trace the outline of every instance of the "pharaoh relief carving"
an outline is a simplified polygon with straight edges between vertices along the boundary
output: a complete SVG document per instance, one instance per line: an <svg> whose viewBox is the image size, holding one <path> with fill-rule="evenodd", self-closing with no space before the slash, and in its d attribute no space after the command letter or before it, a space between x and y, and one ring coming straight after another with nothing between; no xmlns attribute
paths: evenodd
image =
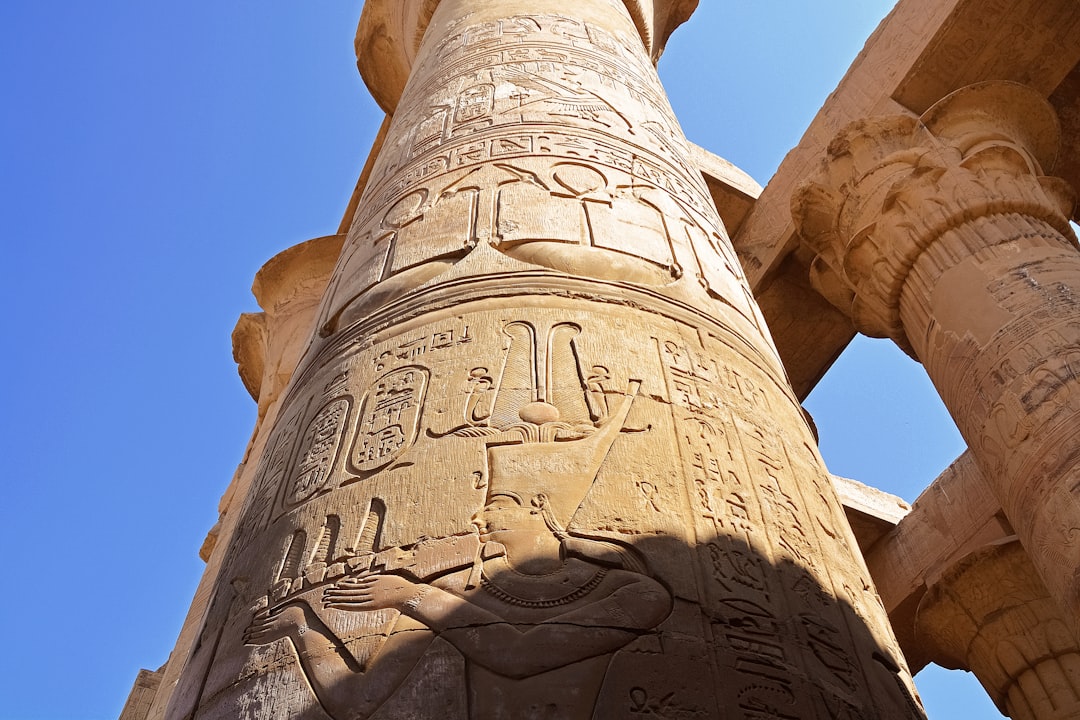
<svg viewBox="0 0 1080 720"><path fill-rule="evenodd" d="M470 718L527 717L537 705L549 708L551 717L591 718L613 654L660 624L672 612L672 593L652 576L644 557L631 547L575 530L575 515L591 489L611 447L621 433L641 383L632 380L621 392L612 392L601 365L585 373L574 343L582 328L576 324L511 322L502 328L509 345L498 376L481 366L470 372L459 424L441 435L478 439L484 446L483 503L472 517L473 533L423 542L411 548L378 549L377 536L386 514L404 510L374 504L355 554L333 567L340 523L328 516L317 542L297 530L284 550L277 581L245 633L246 643L257 646L287 638L316 698L332 718L368 717L387 702L426 654L450 647L463 659ZM408 415L425 375L408 366L388 372L365 403L355 447L384 447L367 443ZM358 623L380 630L359 658L340 635ZM387 455L354 451L351 458L384 462L396 452L394 440ZM344 628L334 628L325 618L343 618Z"/></svg>
<svg viewBox="0 0 1080 720"><path fill-rule="evenodd" d="M220 630L209 693L243 684L272 666L287 686L336 717L394 714L419 692L458 693L463 707L485 708L507 694L539 702L545 686L576 687L573 702L558 706L564 717L586 717L620 708L677 707L707 714L712 695L753 717L827 717L804 710L809 697L825 708L851 702L850 717L872 717L851 686L891 688L890 707L903 704L900 663L881 667L879 681L838 658L870 658L856 618L843 609L867 590L857 568L822 566L821 552L852 552L835 543L835 521L822 519L817 457L794 456L776 424L787 403L768 374L710 334L649 316L643 321L631 308L573 309L573 300L539 299L513 311L493 300L458 316L405 325L344 353L328 353L307 372L307 390L287 397L288 453L271 464L276 513L258 543L272 551L247 555L246 581ZM512 625L523 634L480 635L483 653L458 637L478 621L472 606L491 614L484 623ZM655 615L624 603L622 588L655 592ZM630 327L644 327L655 340L611 351ZM703 622L714 638L708 649L692 649ZM252 619L252 593L263 596ZM684 676L701 689L686 690Z"/></svg>

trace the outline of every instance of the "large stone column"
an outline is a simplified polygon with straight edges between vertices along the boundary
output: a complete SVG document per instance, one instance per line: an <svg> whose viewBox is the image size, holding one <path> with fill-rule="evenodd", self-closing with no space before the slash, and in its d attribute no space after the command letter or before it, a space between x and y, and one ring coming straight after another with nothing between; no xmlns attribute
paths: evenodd
<svg viewBox="0 0 1080 720"><path fill-rule="evenodd" d="M660 85L649 53L663 43L648 31L667 3L608 0L446 0L401 5L417 12L364 15L382 29L361 28L361 54L396 37L423 40L401 51L413 68L400 98L367 75L394 116L320 310L319 332L290 382L232 539L202 635L215 640L195 647L170 705L169 718L614 718L619 717L920 718L921 709L834 492L721 224Z"/></svg>
<svg viewBox="0 0 1080 720"><path fill-rule="evenodd" d="M826 182L807 185L794 197L793 211L805 241L818 253L813 268L815 285L838 307L851 314L860 332L891 338L924 365L1045 584L1076 631L1080 615L1080 266L1075 238L1068 224L1074 201L1072 189L1061 180L1043 176L1058 151L1058 125L1052 110L1040 95L1018 84L989 83L960 90L937 104L921 118L893 117L868 120L851 125L830 144Z"/></svg>
<svg viewBox="0 0 1080 720"><path fill-rule="evenodd" d="M916 633L920 644L931 654L933 661L948 668L970 670L975 674L1003 714L1014 720L1072 720L1080 715L1080 651L1056 603L1050 598L1020 543L1013 538L973 552L935 581L920 604L916 618Z"/></svg>

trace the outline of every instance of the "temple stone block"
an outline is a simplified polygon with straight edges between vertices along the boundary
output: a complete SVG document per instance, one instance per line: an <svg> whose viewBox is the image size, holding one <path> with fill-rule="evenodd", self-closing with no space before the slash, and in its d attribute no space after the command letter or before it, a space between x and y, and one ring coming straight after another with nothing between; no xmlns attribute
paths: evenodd
<svg viewBox="0 0 1080 720"><path fill-rule="evenodd" d="M1039 574L1075 632L1080 618L1080 297L1080 257L1069 221L1075 204L1072 186L1045 173L1052 169L1059 144L1059 125L1052 109L1040 94L1015 83L985 83L956 91L930 108L921 118L898 116L865 119L851 125L831 143L823 181L807 184L793 197L793 212L805 243L816 254L811 273L814 286L868 335L891 338L925 366Z"/></svg>

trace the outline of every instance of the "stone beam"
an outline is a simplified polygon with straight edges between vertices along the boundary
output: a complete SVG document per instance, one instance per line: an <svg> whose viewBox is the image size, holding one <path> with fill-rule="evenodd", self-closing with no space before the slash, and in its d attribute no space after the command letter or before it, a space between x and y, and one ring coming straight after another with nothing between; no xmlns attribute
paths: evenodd
<svg viewBox="0 0 1080 720"><path fill-rule="evenodd" d="M730 162L693 143L688 143L691 160L702 174L715 205L728 233L732 235L738 231L762 191L761 186L745 172Z"/></svg>
<svg viewBox="0 0 1080 720"><path fill-rule="evenodd" d="M891 532L911 511L911 506L902 499L878 489L851 479L833 475L833 485L860 548L864 554L884 536Z"/></svg>
<svg viewBox="0 0 1080 720"><path fill-rule="evenodd" d="M829 142L841 128L856 119L886 114L922 113L930 104L962 86L984 80L1018 80L1049 97L1062 114L1064 148L1057 173L1076 187L1080 184L1080 78L1076 66L1080 58L1080 15L1074 0L949 0L931 3L924 0L901 0L870 38L841 82L815 117L798 145L791 150L732 240L796 389L802 398L854 336L847 320L823 305L807 305L804 279L808 271L805 258L792 254L798 243L788 210L793 189L816 170Z"/></svg>

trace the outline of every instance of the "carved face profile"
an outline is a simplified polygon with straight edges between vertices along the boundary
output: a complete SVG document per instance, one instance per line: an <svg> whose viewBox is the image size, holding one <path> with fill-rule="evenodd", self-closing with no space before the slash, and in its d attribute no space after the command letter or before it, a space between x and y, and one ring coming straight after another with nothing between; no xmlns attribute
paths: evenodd
<svg viewBox="0 0 1080 720"><path fill-rule="evenodd" d="M504 543L508 534L526 534L551 533L539 508L530 504L522 502L520 498L507 494L499 494L490 498L485 506L473 516L471 521L477 528L481 542L491 541Z"/></svg>

